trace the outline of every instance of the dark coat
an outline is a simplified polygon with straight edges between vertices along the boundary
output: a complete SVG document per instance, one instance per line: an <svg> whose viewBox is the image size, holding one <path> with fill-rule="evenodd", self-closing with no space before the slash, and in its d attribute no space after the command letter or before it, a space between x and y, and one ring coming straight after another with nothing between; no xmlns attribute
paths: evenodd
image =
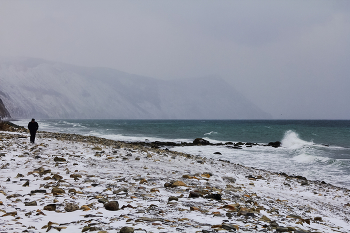
<svg viewBox="0 0 350 233"><path fill-rule="evenodd" d="M39 126L37 122L32 122L32 121L28 123L28 129L32 132L36 132L38 130Z"/></svg>

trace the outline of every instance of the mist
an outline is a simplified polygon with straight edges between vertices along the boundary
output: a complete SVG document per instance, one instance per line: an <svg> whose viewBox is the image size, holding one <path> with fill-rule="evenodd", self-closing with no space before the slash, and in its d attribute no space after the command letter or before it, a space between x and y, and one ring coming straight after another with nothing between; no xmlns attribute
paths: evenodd
<svg viewBox="0 0 350 233"><path fill-rule="evenodd" d="M100 1L79 0L75 1L0 1L0 46L1 56L10 57L34 57L81 66L96 67L107 67L142 76L174 81L187 78L214 76L224 79L248 99L276 119L349 119L350 81L350 3L346 1L199 1Z"/></svg>

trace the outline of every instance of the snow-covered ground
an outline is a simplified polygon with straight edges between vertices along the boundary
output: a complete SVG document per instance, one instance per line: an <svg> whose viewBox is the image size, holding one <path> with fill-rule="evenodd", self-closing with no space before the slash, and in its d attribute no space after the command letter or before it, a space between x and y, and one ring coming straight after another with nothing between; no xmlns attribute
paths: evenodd
<svg viewBox="0 0 350 233"><path fill-rule="evenodd" d="M91 137L52 133L38 133L35 144L30 144L27 133L1 131L0 136L0 204L0 232L57 232L83 232L87 231L108 232L223 232L231 231L246 232L350 232L349 218L350 202L349 190L336 187L325 183L308 181L300 177L290 177L226 162L157 149L146 148L133 144L129 144ZM116 210L107 210L105 205L117 200Z"/></svg>

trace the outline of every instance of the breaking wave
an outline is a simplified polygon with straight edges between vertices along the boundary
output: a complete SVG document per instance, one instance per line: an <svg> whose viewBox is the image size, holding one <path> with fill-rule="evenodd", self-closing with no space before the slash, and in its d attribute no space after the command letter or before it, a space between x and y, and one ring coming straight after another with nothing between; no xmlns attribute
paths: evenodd
<svg viewBox="0 0 350 233"><path fill-rule="evenodd" d="M289 131L286 131L284 136L281 142L283 147L291 149L298 149L302 148L306 146L310 146L314 144L313 142L303 141L305 140L300 139L298 134L295 132L291 130L287 130Z"/></svg>

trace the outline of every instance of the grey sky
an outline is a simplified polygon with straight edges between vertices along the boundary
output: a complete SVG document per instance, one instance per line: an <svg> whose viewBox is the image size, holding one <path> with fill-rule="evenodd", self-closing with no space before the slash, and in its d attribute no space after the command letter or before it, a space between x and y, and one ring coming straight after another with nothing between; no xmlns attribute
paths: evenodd
<svg viewBox="0 0 350 233"><path fill-rule="evenodd" d="M114 68L125 72L143 75L161 79L174 79L215 75L222 77L254 103L277 118L291 118L350 119L350 1L294 1L205 1L201 0L193 1L91 1L87 0L75 1L12 1L1 0L0 5L0 52L2 56L24 56L41 58L86 66L101 66Z"/></svg>

